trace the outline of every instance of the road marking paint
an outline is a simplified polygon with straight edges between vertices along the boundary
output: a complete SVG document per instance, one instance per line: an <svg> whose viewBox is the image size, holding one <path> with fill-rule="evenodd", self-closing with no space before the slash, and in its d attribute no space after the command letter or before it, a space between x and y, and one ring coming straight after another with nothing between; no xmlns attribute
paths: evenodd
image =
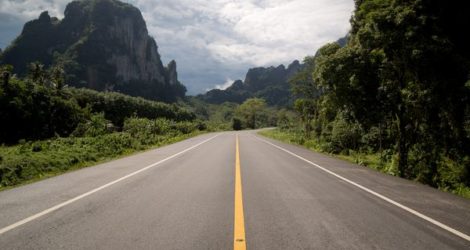
<svg viewBox="0 0 470 250"><path fill-rule="evenodd" d="M93 194L97 192L115 184L131 177L147 170L167 161L187 152L211 140L220 135L218 134L197 144L186 149L161 160L129 174L122 177L99 187L78 196L38 213L17 222L6 227L0 229L0 235L1 235L9 231L43 216L57 210L70 204Z"/></svg>
<svg viewBox="0 0 470 250"><path fill-rule="evenodd" d="M319 165L296 154L290 151L272 143L268 141L255 136L255 138L264 142L285 152L312 165L323 171L340 179L354 186L381 199L402 209L412 214L433 224L451 233L468 241L470 241L470 236L453 228L442 223L406 206L378 193L359 184L346 178L331 171Z"/></svg>
<svg viewBox="0 0 470 250"><path fill-rule="evenodd" d="M234 205L235 203L234 216L234 250L242 250L246 249L245 229L244 222L243 200L242 195L242 186L240 166L239 145L238 133L236 136L236 146L235 169L235 200Z"/></svg>

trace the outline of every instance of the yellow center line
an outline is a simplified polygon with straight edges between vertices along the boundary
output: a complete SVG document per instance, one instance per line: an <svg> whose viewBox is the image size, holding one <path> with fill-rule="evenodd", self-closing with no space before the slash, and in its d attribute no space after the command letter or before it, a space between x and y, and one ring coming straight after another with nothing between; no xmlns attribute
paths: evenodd
<svg viewBox="0 0 470 250"><path fill-rule="evenodd" d="M235 200L234 205L235 203L234 216L234 250L242 250L246 249L245 231L244 218L243 206L242 189L242 185L240 167L239 144L238 133L236 136L236 142L235 177Z"/></svg>

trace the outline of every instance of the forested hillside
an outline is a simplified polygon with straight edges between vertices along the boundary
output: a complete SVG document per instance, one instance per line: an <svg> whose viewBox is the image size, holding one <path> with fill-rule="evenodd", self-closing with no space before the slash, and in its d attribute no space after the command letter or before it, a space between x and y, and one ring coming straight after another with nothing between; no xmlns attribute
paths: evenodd
<svg viewBox="0 0 470 250"><path fill-rule="evenodd" d="M341 47L338 43L326 44L312 57L306 57L304 69L291 80L293 91L301 97L294 102L302 127L296 127L292 121L280 131L271 132L272 136L289 140L323 151L338 154L355 161L401 177L417 180L426 184L470 196L470 60L470 38L458 27L468 27L470 23L467 6L462 2L437 1L356 0L356 9L351 20L352 29L346 47Z"/></svg>

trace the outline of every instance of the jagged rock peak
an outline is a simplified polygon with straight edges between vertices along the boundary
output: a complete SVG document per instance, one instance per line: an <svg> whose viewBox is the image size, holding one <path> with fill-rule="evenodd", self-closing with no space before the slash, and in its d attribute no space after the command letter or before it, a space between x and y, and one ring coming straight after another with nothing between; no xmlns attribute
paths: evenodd
<svg viewBox="0 0 470 250"><path fill-rule="evenodd" d="M51 18L48 12L49 11L43 11L40 15L38 19L40 21L46 22L50 22Z"/></svg>
<svg viewBox="0 0 470 250"><path fill-rule="evenodd" d="M13 65L17 74L24 75L27 71L27 64L38 60L48 66L59 63L64 64L66 71L69 75L68 82L73 86L86 87L98 90L113 90L154 99L167 99L165 95L171 95L184 96L185 86L176 86L177 90L163 88L180 84L177 78L176 63L171 61L168 67L168 73L162 63L155 39L149 36L145 22L139 9L129 4L114 0L76 0L68 4L64 12L64 18L60 20L50 17L47 11L42 13L38 19L26 23L21 34L1 56L0 61Z"/></svg>
<svg viewBox="0 0 470 250"><path fill-rule="evenodd" d="M298 60L294 60L287 68L287 79L291 78L294 75L301 70L304 66Z"/></svg>
<svg viewBox="0 0 470 250"><path fill-rule="evenodd" d="M255 97L263 98L267 101L268 105L279 106L286 106L291 105L293 101L288 80L296 73L304 67L298 60L294 60L287 68L283 65L266 67L258 67L249 69L246 75L244 82L240 80L235 81L231 86L224 90L216 89L209 91L205 94L197 97L207 102L212 103L234 102L241 103L248 98Z"/></svg>
<svg viewBox="0 0 470 250"><path fill-rule="evenodd" d="M65 11L64 24L69 24L73 30L82 31L79 33L88 33L91 39L108 54L106 62L111 65L116 69L116 78L124 83L133 80L140 80L149 81L156 80L160 82L164 82L164 73L157 45L153 38L149 36L145 22L139 10L134 6L115 0L82 0L80 1L74 1L68 4Z"/></svg>
<svg viewBox="0 0 470 250"><path fill-rule="evenodd" d="M177 74L177 66L175 61L173 60L167 65L166 70L168 83L171 85L175 85L179 83L178 81Z"/></svg>
<svg viewBox="0 0 470 250"><path fill-rule="evenodd" d="M298 60L294 60L290 65L289 63L287 70L290 70L299 68L301 65L299 61Z"/></svg>

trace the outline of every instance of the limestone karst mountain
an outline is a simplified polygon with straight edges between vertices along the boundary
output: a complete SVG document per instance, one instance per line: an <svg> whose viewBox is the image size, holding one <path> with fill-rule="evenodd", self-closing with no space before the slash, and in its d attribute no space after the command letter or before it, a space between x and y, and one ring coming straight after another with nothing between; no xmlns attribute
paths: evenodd
<svg viewBox="0 0 470 250"><path fill-rule="evenodd" d="M265 99L268 104L274 106L285 106L291 103L293 99L288 81L293 75L303 68L303 65L296 60L287 67L280 65L276 67L259 67L249 69L245 77L245 81L238 80L225 90L215 89L209 91L203 95L199 95L198 97L206 102L218 104L225 102L230 102L241 103L247 99L253 97L259 97Z"/></svg>
<svg viewBox="0 0 470 250"><path fill-rule="evenodd" d="M177 79L176 64L173 60L166 68L162 63L155 40L149 36L145 22L139 9L129 4L120 2L116 0L80 0L69 3L65 10L63 19L50 17L47 11L43 12L38 19L30 21L25 24L22 32L0 57L0 63L13 65L15 73L22 75L27 75L29 63L39 61L47 67L51 65L62 65L67 73L67 84L78 87L84 87L102 91L117 91L136 96L165 101L172 101L185 95L186 89Z"/></svg>

